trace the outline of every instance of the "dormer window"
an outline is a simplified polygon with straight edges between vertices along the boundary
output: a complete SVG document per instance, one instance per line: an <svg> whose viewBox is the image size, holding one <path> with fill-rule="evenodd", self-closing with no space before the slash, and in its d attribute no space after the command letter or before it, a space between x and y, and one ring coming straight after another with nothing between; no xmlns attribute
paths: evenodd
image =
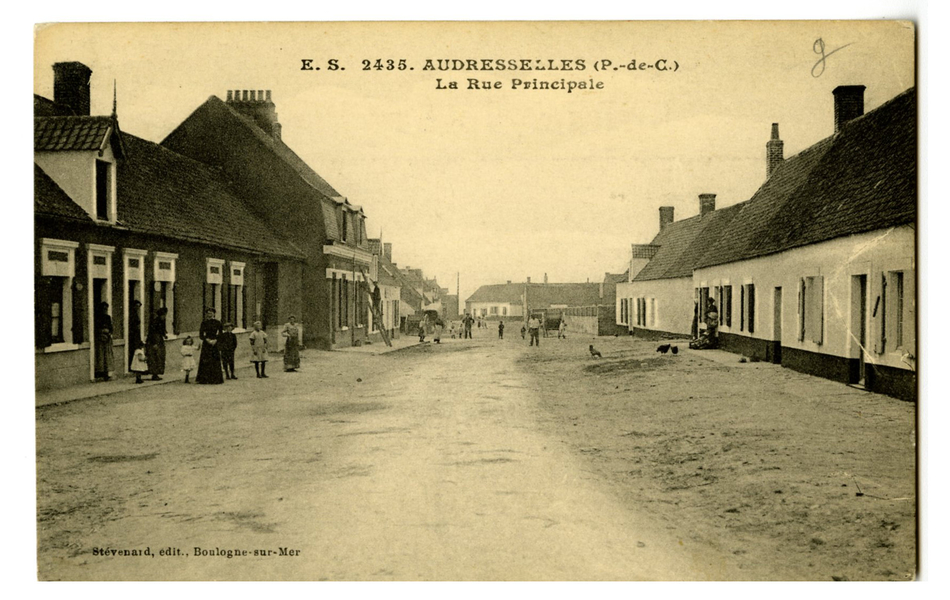
<svg viewBox="0 0 950 600"><path fill-rule="evenodd" d="M343 219L343 224L341 238L344 243L348 240L348 233L350 222L350 216L347 210L344 208L342 213Z"/></svg>
<svg viewBox="0 0 950 600"><path fill-rule="evenodd" d="M114 186L114 163L96 158L95 163L95 218L99 221L115 222Z"/></svg>

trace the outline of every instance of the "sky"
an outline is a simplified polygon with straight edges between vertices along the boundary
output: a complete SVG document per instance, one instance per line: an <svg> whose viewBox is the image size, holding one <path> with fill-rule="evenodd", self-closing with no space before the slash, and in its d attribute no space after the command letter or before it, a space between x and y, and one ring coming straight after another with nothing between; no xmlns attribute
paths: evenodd
<svg viewBox="0 0 950 600"><path fill-rule="evenodd" d="M158 143L212 94L224 99L228 89L272 90L284 141L351 202L365 208L368 233L393 244L393 259L401 266L420 268L454 293L458 276L463 300L483 284L548 279L552 282L600 281L606 272L624 272L631 243L648 243L658 230L658 206L674 206L676 220L698 214L699 193L716 193L719 208L749 199L765 178L765 147L773 123L778 122L787 158L834 132L832 90L840 84L866 85L865 108L869 111L915 84L914 28L906 23L879 21L803 22L397 23L301 24L62 24L39 27L35 35L34 92L52 98L52 63L77 60L92 68L92 114L110 114L115 79L121 129ZM474 59L584 62L584 71L425 71L425 62L441 59ZM511 89L513 78L603 83L603 89L576 91ZM677 71L612 69L632 62L654 64L659 58L678 65ZM404 59L412 69L375 70L376 59ZM467 90L467 78L501 83L502 89ZM460 89L437 89L437 79L458 82ZM311 59L320 70L302 71L302 59ZM594 69L604 58L613 62L606 70ZM329 70L330 58L346 70Z"/></svg>

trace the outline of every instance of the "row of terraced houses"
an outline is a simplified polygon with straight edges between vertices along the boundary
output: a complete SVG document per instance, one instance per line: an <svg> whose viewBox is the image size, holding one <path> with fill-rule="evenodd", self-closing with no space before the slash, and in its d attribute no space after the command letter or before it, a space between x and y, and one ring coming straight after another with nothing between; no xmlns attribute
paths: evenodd
<svg viewBox="0 0 950 600"><path fill-rule="evenodd" d="M766 180L749 200L717 210L715 194L700 194L698 215L675 221L673 207L660 207L658 234L647 244L633 244L626 280L617 285L616 322L635 336L694 336L711 298L718 308L720 348L904 399L916 399L917 326L916 313L917 126L915 88L910 89L864 114L864 86L837 87L833 93L834 133L786 159L778 125L774 123L766 147Z"/></svg>
<svg viewBox="0 0 950 600"><path fill-rule="evenodd" d="M114 103L112 115L90 115L91 68L79 62L53 64L54 98L34 95L35 372L37 390L61 387L94 380L95 310L105 301L113 321L114 375L127 374L133 339L145 339L149 321L159 308L167 308L168 361L186 335L196 335L206 310L212 308L220 320L232 322L240 341L258 320L268 329L285 323L292 314L302 324L304 346L327 349L379 340L381 327L396 335L406 316L442 303L447 291L432 285L416 268L410 274L430 283L418 286L392 260L392 245L367 237L365 211L344 197L284 143L270 90L229 90L224 99L212 95L159 144L121 130ZM374 318L369 293L375 284L380 286L381 322ZM245 354L248 344L238 343Z"/></svg>

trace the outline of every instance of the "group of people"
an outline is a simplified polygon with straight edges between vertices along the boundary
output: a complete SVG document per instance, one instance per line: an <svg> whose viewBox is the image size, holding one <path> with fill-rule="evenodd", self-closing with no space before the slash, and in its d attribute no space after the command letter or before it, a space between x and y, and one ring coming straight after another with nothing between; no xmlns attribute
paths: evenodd
<svg viewBox="0 0 950 600"><path fill-rule="evenodd" d="M694 310L695 314L694 319L694 332L699 328L698 334L689 344L690 348L695 349L713 349L718 347L718 339L719 313L714 299L709 298L706 303L706 309L702 319L703 327L698 327L699 319L699 303L696 304Z"/></svg>
<svg viewBox="0 0 950 600"><path fill-rule="evenodd" d="M215 309L208 309L199 330L199 347L190 335L184 338L180 350L185 383L189 383L192 371L196 371L195 384L222 384L226 380L237 380L234 360L238 342L231 323L223 323L217 319ZM143 383L143 377L151 374L151 380L160 381L165 373L167 329L166 321L168 310L163 307L158 309L149 324L145 341L140 338L141 325L138 315L142 304L135 299L129 322L129 370L136 375L136 383ZM108 381L113 367L113 354L112 345L113 323L108 311L109 303L101 302L95 316L95 377ZM284 371L294 373L300 366L300 350L302 346L302 331L293 315L279 332L284 339ZM269 350L268 334L263 330L261 321L257 321L249 338L251 357L258 378L267 378L266 369Z"/></svg>
<svg viewBox="0 0 950 600"><path fill-rule="evenodd" d="M529 346L539 346L542 330L544 330L544 336L547 337L547 332L544 328L542 319L532 315L528 322L522 326L521 331L522 339L525 339L526 333L530 336ZM566 320L562 318L559 322L557 330L558 332L558 339L567 339L567 324Z"/></svg>

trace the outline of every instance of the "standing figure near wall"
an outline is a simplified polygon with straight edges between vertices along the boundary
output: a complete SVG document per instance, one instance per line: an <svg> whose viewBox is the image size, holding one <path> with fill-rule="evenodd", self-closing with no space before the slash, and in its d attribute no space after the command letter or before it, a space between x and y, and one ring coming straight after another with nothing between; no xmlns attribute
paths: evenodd
<svg viewBox="0 0 950 600"><path fill-rule="evenodd" d="M301 332L300 327L297 325L295 316L291 315L288 322L282 328L281 334L285 339L284 362L284 368L286 372L295 372L300 366L300 357L299 353Z"/></svg>
<svg viewBox="0 0 950 600"><path fill-rule="evenodd" d="M149 371L152 380L160 380L165 371L166 351L165 341L167 337L166 322L167 309L163 307L158 310L155 317L150 322L146 340L146 354Z"/></svg>
<svg viewBox="0 0 950 600"><path fill-rule="evenodd" d="M112 343L113 325L112 316L108 313L109 303L101 302L94 317L95 333L95 377L108 381L113 367L113 347Z"/></svg>
<svg viewBox="0 0 950 600"><path fill-rule="evenodd" d="M137 300L133 300L130 309L128 324L128 346L127 350L129 355L129 365L133 363L136 350L144 346L141 336L141 321L140 312L142 304Z"/></svg>
<svg viewBox="0 0 950 600"><path fill-rule="evenodd" d="M222 323L216 319L214 309L207 309L205 318L200 327L199 336L202 341L198 369L195 381L199 384L224 384L220 351L217 345L218 339L222 332Z"/></svg>

